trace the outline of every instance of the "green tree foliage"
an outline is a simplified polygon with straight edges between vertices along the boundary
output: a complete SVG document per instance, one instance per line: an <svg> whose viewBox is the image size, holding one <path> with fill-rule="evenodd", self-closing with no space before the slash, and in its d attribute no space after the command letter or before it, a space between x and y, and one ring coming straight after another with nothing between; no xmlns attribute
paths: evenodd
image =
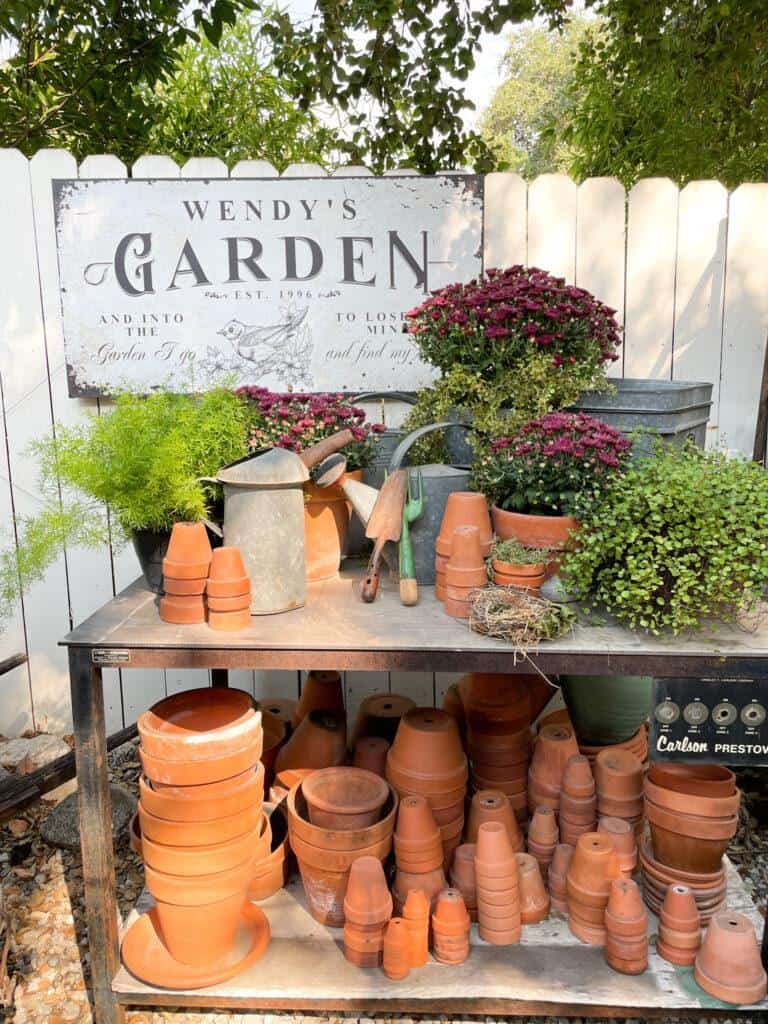
<svg viewBox="0 0 768 1024"><path fill-rule="evenodd" d="M181 162L193 155L219 156L230 164L249 158L267 159L280 170L293 161L326 162L337 134L319 122L312 109L300 109L290 94L290 86L272 67L268 43L256 18L243 15L232 27L225 29L217 45L205 38L186 43L180 51L172 74L156 84L153 90L144 88L142 98L152 116L146 146L148 151L166 153Z"/></svg>
<svg viewBox="0 0 768 1024"><path fill-rule="evenodd" d="M480 122L480 135L494 155L498 168L515 171L529 178L548 172L567 172L574 160L574 151L559 133L567 105L580 43L599 23L596 19L577 16L569 19L560 31L553 31L540 24L521 26L511 33L501 68L504 78L494 95Z"/></svg>
<svg viewBox="0 0 768 1024"><path fill-rule="evenodd" d="M571 88L572 107L566 123L552 126L576 153L571 169L577 177L612 174L628 185L643 176L666 175L681 183L694 179L717 178L730 187L746 180L764 180L768 172L768 4L763 0L601 0L597 8L604 18L602 31L584 37Z"/></svg>

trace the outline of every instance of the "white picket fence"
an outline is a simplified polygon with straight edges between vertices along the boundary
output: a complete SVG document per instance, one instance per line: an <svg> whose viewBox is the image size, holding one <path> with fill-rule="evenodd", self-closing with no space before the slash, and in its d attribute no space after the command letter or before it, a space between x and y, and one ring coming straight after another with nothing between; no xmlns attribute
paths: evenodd
<svg viewBox="0 0 768 1024"><path fill-rule="evenodd" d="M486 177L484 253L486 267L525 263L542 267L586 288L617 310L626 330L623 356L613 369L618 375L712 381L714 390L708 442L751 453L768 319L768 184L744 184L730 194L716 181L693 182L680 191L669 179L642 179L628 194L616 179L595 178L578 186L563 175L545 175L528 184L516 175L501 173ZM0 150L0 431L0 515L6 544L14 544L14 517L32 514L41 506L36 466L26 450L30 441L50 435L55 422L71 424L102 412L99 400L68 399L58 289L51 179L77 177L274 177L278 171L263 161L242 161L230 171L218 158L195 158L179 168L169 156L143 156L128 170L116 156L91 156L80 164L66 151L44 150L28 160L15 150ZM138 565L130 548L98 550L67 549L42 581L27 594L0 635L0 658L26 650L29 663L0 678L0 733L10 736L31 728L65 733L70 727L69 690L65 651L57 645L62 635L138 576ZM108 730L113 731L134 720L140 711L162 695L209 681L206 671L105 671ZM374 691L406 692L420 703L439 702L452 674L348 672L345 695L352 714L363 697ZM258 697L300 693L301 673L233 672L233 681ZM324 176L320 167L304 164L288 167L285 176ZM340 174L368 174L364 168L345 168ZM393 422L401 411L392 405Z"/></svg>

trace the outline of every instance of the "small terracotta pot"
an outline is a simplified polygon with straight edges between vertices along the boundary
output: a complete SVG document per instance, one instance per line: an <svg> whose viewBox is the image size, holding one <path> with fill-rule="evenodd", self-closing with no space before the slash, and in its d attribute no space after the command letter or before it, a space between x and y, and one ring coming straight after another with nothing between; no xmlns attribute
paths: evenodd
<svg viewBox="0 0 768 1024"><path fill-rule="evenodd" d="M484 563L478 569L467 569L455 568L449 563L445 576L446 596L456 598L466 598L474 590L488 585L487 571Z"/></svg>
<svg viewBox="0 0 768 1024"><path fill-rule="evenodd" d="M178 578L190 578L194 576L208 576L212 556L212 552L205 525L201 522L180 522L173 525L163 565L163 574Z"/></svg>
<svg viewBox="0 0 768 1024"><path fill-rule="evenodd" d="M451 539L451 550L446 566L446 574L448 575L451 569L474 572L479 569L485 569L485 558L483 553L480 532L476 525L460 525L455 527ZM457 586L469 585L458 583Z"/></svg>
<svg viewBox="0 0 768 1024"><path fill-rule="evenodd" d="M143 835L142 840L142 850L145 863L159 872L192 877L224 871L246 862L252 867L255 859L269 849L269 838L266 820L263 816L260 831L254 830L226 842L201 846L170 846L153 842Z"/></svg>
<svg viewBox="0 0 768 1024"><path fill-rule="evenodd" d="M419 873L397 870L392 890L393 899L396 913L402 912L409 893L413 888L422 891L432 906L439 893L445 888L447 884L444 871L442 866L434 871Z"/></svg>
<svg viewBox="0 0 768 1024"><path fill-rule="evenodd" d="M356 966L363 967L380 967L382 962L384 935L385 928L370 932L363 932L351 925L345 925L343 946L345 958Z"/></svg>
<svg viewBox="0 0 768 1024"><path fill-rule="evenodd" d="M206 604L203 596L165 596L160 598L159 607L160 618L164 621L172 624L187 625L204 622L206 617Z"/></svg>
<svg viewBox="0 0 768 1024"><path fill-rule="evenodd" d="M263 802L260 794L251 805L243 808L233 815L196 822L182 822L163 819L150 813L139 802L138 813L142 835L153 842L168 846L203 846L226 842L253 831L261 824Z"/></svg>
<svg viewBox="0 0 768 1024"><path fill-rule="evenodd" d="M470 918L462 894L458 889L446 888L438 896L432 916L432 928L435 935L439 934L443 937L453 937L464 938L468 937L470 926Z"/></svg>
<svg viewBox="0 0 768 1024"><path fill-rule="evenodd" d="M612 881L620 876L620 868L610 838L595 832L582 835L578 840L567 875L567 886L569 901L573 892L574 899L591 906L606 907Z"/></svg>
<svg viewBox="0 0 768 1024"><path fill-rule="evenodd" d="M208 903L217 903L239 892L245 894L252 866L251 861L247 860L232 868L195 877L194 884L191 885L189 876L158 871L146 864L145 869L147 887L154 899L169 904L184 906L198 906Z"/></svg>
<svg viewBox="0 0 768 1024"><path fill-rule="evenodd" d="M468 600L457 600L449 596L446 589L446 595L444 599L444 611L450 617L460 620L468 620L471 613L471 602Z"/></svg>
<svg viewBox="0 0 768 1024"><path fill-rule="evenodd" d="M480 825L487 821L499 821L504 825L514 852L521 852L524 847L523 837L508 798L505 793L492 789L484 789L475 793L470 808L469 818L467 823L466 836L468 843L476 843Z"/></svg>
<svg viewBox="0 0 768 1024"><path fill-rule="evenodd" d="M302 840L311 846L329 851L341 851L345 852L359 850L387 839L390 847L397 813L398 801L396 794L392 789L383 808L381 819L367 828L353 831L333 831L317 827L310 822L307 804L302 791L303 782L290 790L285 802L289 823L289 833L292 846L295 837Z"/></svg>
<svg viewBox="0 0 768 1024"><path fill-rule="evenodd" d="M313 847L291 834L290 843L297 860L309 911L316 921L334 927L341 927L344 922L343 903L346 891L349 872L353 862L360 857L372 856L384 861L391 850L391 836L364 848L345 851L328 851L321 848Z"/></svg>
<svg viewBox="0 0 768 1024"><path fill-rule="evenodd" d="M683 793L663 788L646 779L644 786L644 792L647 799L659 806L673 813L681 812L687 815L696 815L704 817L723 818L738 814L740 803L740 794L738 790L732 795L727 797L698 796L691 793Z"/></svg>
<svg viewBox="0 0 768 1024"><path fill-rule="evenodd" d="M578 800L588 800L594 798L596 793L595 781L589 761L584 755L576 754L567 760L562 780L562 793Z"/></svg>
<svg viewBox="0 0 768 1024"><path fill-rule="evenodd" d="M548 874L548 883L552 908L562 913L568 913L566 877L574 851L574 846L560 842L556 847Z"/></svg>
<svg viewBox="0 0 768 1024"><path fill-rule="evenodd" d="M541 807L536 809L530 824L528 834L528 840L543 846L556 846L558 842L558 830L556 817L550 808Z"/></svg>
<svg viewBox="0 0 768 1024"><path fill-rule="evenodd" d="M163 576L163 588L166 596L173 597L202 597L206 592L206 584L207 582L205 578L186 579L175 579L169 576Z"/></svg>
<svg viewBox="0 0 768 1024"><path fill-rule="evenodd" d="M264 809L270 824L271 834L270 853L256 862L248 885L247 898L251 901L258 901L266 899L273 895L287 882L289 874L289 853L287 820L280 806L274 805L265 805Z"/></svg>
<svg viewBox="0 0 768 1024"><path fill-rule="evenodd" d="M451 885L461 891L468 906L475 902L476 880L474 862L476 847L475 843L465 843L458 846L455 852L450 872Z"/></svg>
<svg viewBox="0 0 768 1024"><path fill-rule="evenodd" d="M390 745L385 738L375 737L362 737L357 740L354 750L353 766L373 772L381 777L385 777L386 758Z"/></svg>
<svg viewBox="0 0 768 1024"><path fill-rule="evenodd" d="M738 913L724 912L713 917L695 961L694 976L698 984L709 994L720 1000L737 1005L747 1005L761 1002L766 997L766 973L762 965L754 927L749 919Z"/></svg>
<svg viewBox="0 0 768 1024"><path fill-rule="evenodd" d="M735 774L729 769L721 765L675 764L652 762L649 767L648 778L652 783L665 789L697 796L727 797L732 796L736 789Z"/></svg>
<svg viewBox="0 0 768 1024"><path fill-rule="evenodd" d="M643 767L638 758L628 750L613 750L609 749L600 752L596 757L594 771L596 789L600 797L604 797L621 800L633 800L643 793Z"/></svg>
<svg viewBox="0 0 768 1024"><path fill-rule="evenodd" d="M729 844L729 840L706 840L695 837L682 836L675 832L662 828L649 818L654 854L659 861L673 868L686 871L714 872Z"/></svg>
<svg viewBox="0 0 768 1024"><path fill-rule="evenodd" d="M311 670L302 684L301 696L293 720L294 730L312 710L326 711L334 713L345 720L345 714L342 682L340 674L335 671Z"/></svg>
<svg viewBox="0 0 768 1024"><path fill-rule="evenodd" d="M612 883L605 913L605 924L610 936L633 939L646 936L648 924L647 915L643 906L640 890L635 882L629 879L618 879Z"/></svg>
<svg viewBox="0 0 768 1024"><path fill-rule="evenodd" d="M618 859L622 872L629 874L633 872L637 864L637 846L634 832L630 824L623 819L608 817L601 817L599 821L597 831L609 836Z"/></svg>
<svg viewBox="0 0 768 1024"><path fill-rule="evenodd" d="M278 752L275 762L275 769L279 772L286 769L309 768L318 769L342 765L346 758L346 729L344 717L336 712L315 709L302 719L289 739Z"/></svg>
<svg viewBox="0 0 768 1024"><path fill-rule="evenodd" d="M403 908L402 915L407 925L409 941L409 967L414 968L421 967L427 963L429 956L430 913L430 901L421 889L413 889L408 892Z"/></svg>
<svg viewBox="0 0 768 1024"><path fill-rule="evenodd" d="M137 724L143 750L150 755L169 760L204 760L228 754L255 741L261 735L261 718L254 700L247 692L238 689L205 687L185 691L163 699L139 716Z"/></svg>
<svg viewBox="0 0 768 1024"><path fill-rule="evenodd" d="M381 862L377 857L358 857L352 864L349 874L344 902L344 912L345 922L360 926L375 926L382 927L391 918L393 905Z"/></svg>
<svg viewBox="0 0 768 1024"><path fill-rule="evenodd" d="M155 757L147 753L140 747L139 754L144 774L153 784L157 783L172 786L197 786L227 780L255 767L261 754L262 739L260 735L257 740L242 749L234 751L229 754L202 760L169 760Z"/></svg>
<svg viewBox="0 0 768 1024"><path fill-rule="evenodd" d="M569 759L578 753L578 746L574 733L566 726L546 726L539 730L531 764L531 773L535 781L548 785L560 791L565 768Z"/></svg>
<svg viewBox="0 0 768 1024"><path fill-rule="evenodd" d="M352 767L332 767L315 771L303 781L302 786L312 824L322 828L349 831L368 827L376 821L389 794L389 787L386 781L372 772Z"/></svg>
<svg viewBox="0 0 768 1024"><path fill-rule="evenodd" d="M384 939L383 954L383 971L390 980L401 980L407 977L410 969L409 942L409 933L405 920L400 917L392 917L388 924Z"/></svg>
<svg viewBox="0 0 768 1024"><path fill-rule="evenodd" d="M493 543L493 533L487 504L483 495L475 492L453 492L448 496L439 533L435 545L437 555L450 556L452 539L456 527L475 526L478 530L483 558L489 556Z"/></svg>
<svg viewBox="0 0 768 1024"><path fill-rule="evenodd" d="M208 596L207 603L209 613L231 613L249 610L250 606L250 595L248 593L240 595L223 597L216 597Z"/></svg>
<svg viewBox="0 0 768 1024"><path fill-rule="evenodd" d="M363 481L363 470L348 471L333 487L322 488L311 482L304 483L304 538L307 580L312 582L335 577L338 573L345 553L347 537L351 515L351 509L342 486L345 480Z"/></svg>
<svg viewBox="0 0 768 1024"><path fill-rule="evenodd" d="M686 885L694 891L712 889L725 882L725 869L722 861L718 866L717 870L713 872L691 872L670 867L663 864L654 857L652 846L646 841L642 841L639 847L639 857L644 874L655 879L664 886L678 884Z"/></svg>
<svg viewBox="0 0 768 1024"><path fill-rule="evenodd" d="M246 897L245 887L221 901L193 906L184 906L155 899L155 910L163 943L175 961L191 966L206 966L220 960L231 952Z"/></svg>
<svg viewBox="0 0 768 1024"><path fill-rule="evenodd" d="M494 583L499 586L513 586L521 589L538 590L544 581L546 574L542 563L532 567L539 571L533 573L526 571L531 567L513 563L507 563L494 560L492 564Z"/></svg>
<svg viewBox="0 0 768 1024"><path fill-rule="evenodd" d="M249 628L251 624L251 615L249 607L245 607L241 609L233 611L220 611L210 610L208 613L208 625L213 630L230 632L241 631Z"/></svg>
<svg viewBox="0 0 768 1024"><path fill-rule="evenodd" d="M397 694L383 693L370 694L361 702L352 736L352 746L360 736L380 736L386 739L391 745L395 738L401 718L410 710L416 708L415 702L409 697Z"/></svg>
<svg viewBox="0 0 768 1024"><path fill-rule="evenodd" d="M426 798L422 796L408 796L401 799L398 815L397 825L395 831L395 838L402 848L414 852L421 852L430 850L440 839L440 831Z"/></svg>
<svg viewBox="0 0 768 1024"><path fill-rule="evenodd" d="M503 926L497 929L491 927L489 922L484 922L481 918L478 931L480 938L489 943L495 945L510 945L515 944L520 941L522 930L521 925Z"/></svg>
<svg viewBox="0 0 768 1024"><path fill-rule="evenodd" d="M230 546L221 546L212 552L208 581L206 589L209 597L220 597L237 596L250 592L250 583L240 550L236 547Z"/></svg>
<svg viewBox="0 0 768 1024"><path fill-rule="evenodd" d="M676 965L689 966L694 963L702 938L700 916L692 890L683 885L668 886L659 917L659 930L656 950L661 957Z"/></svg>
<svg viewBox="0 0 768 1024"><path fill-rule="evenodd" d="M606 928L586 922L577 915L574 911L574 906L569 897L568 927L570 931L583 942L590 945L600 946L604 946L607 935Z"/></svg>
<svg viewBox="0 0 768 1024"><path fill-rule="evenodd" d="M423 707L409 710L402 718L394 741L388 755L388 765L392 763L399 770L417 778L457 779L457 784L466 779L466 761L455 720L440 709Z"/></svg>
<svg viewBox="0 0 768 1024"><path fill-rule="evenodd" d="M530 854L518 853L516 856L518 869L520 896L521 918L523 924L536 924L548 916L550 907L550 898L545 888L538 862Z"/></svg>
<svg viewBox="0 0 768 1024"><path fill-rule="evenodd" d="M491 511L494 532L500 540L516 539L526 547L547 548L554 550L564 550L579 527L577 520L568 516L554 516L532 515L506 511L494 505Z"/></svg>
<svg viewBox="0 0 768 1024"><path fill-rule="evenodd" d="M435 572L435 598L440 602L444 602L446 598L446 588L447 586L445 572Z"/></svg>

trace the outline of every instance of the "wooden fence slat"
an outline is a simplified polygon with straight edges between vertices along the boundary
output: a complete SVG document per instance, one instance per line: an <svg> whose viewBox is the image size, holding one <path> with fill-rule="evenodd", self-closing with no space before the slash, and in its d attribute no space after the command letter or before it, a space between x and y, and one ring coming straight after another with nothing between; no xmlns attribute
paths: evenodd
<svg viewBox="0 0 768 1024"><path fill-rule="evenodd" d="M145 154L138 158L131 167L131 177L139 179L166 178L176 178L180 176L180 169L172 157L167 155L151 154Z"/></svg>
<svg viewBox="0 0 768 1024"><path fill-rule="evenodd" d="M328 172L319 164L308 162L296 162L287 166L282 173L282 177L324 177L328 176Z"/></svg>
<svg viewBox="0 0 768 1024"><path fill-rule="evenodd" d="M601 177L587 180L579 186L577 204L576 264L575 281L577 285L590 291L600 300L617 311L616 318L622 325L624 320L626 257L625 251L626 229L626 194L623 186L616 178ZM623 345L620 359L608 365L608 376L621 377L623 368Z"/></svg>
<svg viewBox="0 0 768 1024"><path fill-rule="evenodd" d="M331 176L336 177L367 177L372 176L372 172L366 167L362 165L349 165L337 168L332 172Z"/></svg>
<svg viewBox="0 0 768 1024"><path fill-rule="evenodd" d="M745 184L736 189L730 197L726 271L723 341L720 383L719 440L728 448L751 454L752 450L768 322L768 184Z"/></svg>
<svg viewBox="0 0 768 1024"><path fill-rule="evenodd" d="M527 261L529 265L541 268L573 284L575 277L576 246L577 186L568 176L561 174L546 174L538 177L528 186L528 220Z"/></svg>
<svg viewBox="0 0 768 1024"><path fill-rule="evenodd" d="M229 177L229 171L225 162L217 157L193 157L188 159L181 169L181 176L185 178L214 178L216 179Z"/></svg>
<svg viewBox="0 0 768 1024"><path fill-rule="evenodd" d="M230 178L248 178L279 177L279 172L269 161L263 160L242 160L235 164L230 173Z"/></svg>
<svg viewBox="0 0 768 1024"><path fill-rule="evenodd" d="M690 182L681 192L679 199L672 375L674 379L714 383L707 441L717 445L718 433L719 401L728 205L728 194L723 186L713 181Z"/></svg>
<svg viewBox="0 0 768 1024"><path fill-rule="evenodd" d="M520 175L506 172L499 172L486 175L484 189L483 262L484 269L501 268L527 262L527 189L525 181Z"/></svg>
<svg viewBox="0 0 768 1024"><path fill-rule="evenodd" d="M678 187L667 178L648 178L637 183L630 192L628 210L624 377L670 378L672 366L672 339L674 316L675 267L677 234Z"/></svg>

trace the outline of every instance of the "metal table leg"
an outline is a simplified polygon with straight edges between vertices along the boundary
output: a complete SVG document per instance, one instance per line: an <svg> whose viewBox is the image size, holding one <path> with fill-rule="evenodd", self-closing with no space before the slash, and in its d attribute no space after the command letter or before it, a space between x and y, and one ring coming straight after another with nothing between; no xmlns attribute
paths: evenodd
<svg viewBox="0 0 768 1024"><path fill-rule="evenodd" d="M229 674L227 669L211 669L211 682L213 687L229 687Z"/></svg>
<svg viewBox="0 0 768 1024"><path fill-rule="evenodd" d="M95 1024L124 1024L125 1017L112 992L112 981L119 964L118 920L112 836L105 721L101 669L91 664L90 649L69 648L70 681L74 731L83 872Z"/></svg>

